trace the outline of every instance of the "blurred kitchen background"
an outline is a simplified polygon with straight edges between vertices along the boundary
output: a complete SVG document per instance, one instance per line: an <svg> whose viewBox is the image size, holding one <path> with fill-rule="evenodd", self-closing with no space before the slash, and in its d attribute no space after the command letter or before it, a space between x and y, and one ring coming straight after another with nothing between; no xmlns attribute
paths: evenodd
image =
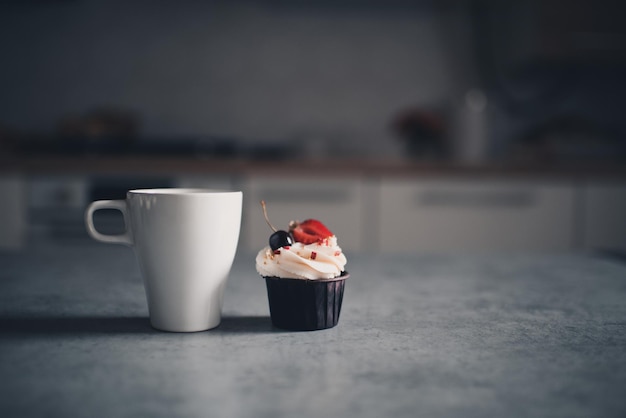
<svg viewBox="0 0 626 418"><path fill-rule="evenodd" d="M626 116L623 103L626 92L626 8L621 1L595 0L500 1L492 0L339 0L177 1L17 0L0 2L0 250L19 251L41 242L91 244L83 226L83 210L91 200L123 198L127 189L149 187L203 187L243 189L245 204L240 248L251 251L265 245L270 232L263 220L258 200L266 199L273 223L286 226L291 219L314 217L326 222L347 252L527 252L596 250L626 252ZM122 229L120 214L101 211L96 221L103 232L116 233Z"/></svg>

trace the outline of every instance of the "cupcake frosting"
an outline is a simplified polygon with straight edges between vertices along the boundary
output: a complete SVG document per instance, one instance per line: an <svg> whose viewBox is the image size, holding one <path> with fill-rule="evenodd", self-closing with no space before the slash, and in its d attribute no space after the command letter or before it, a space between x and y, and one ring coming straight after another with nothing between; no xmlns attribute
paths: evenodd
<svg viewBox="0 0 626 418"><path fill-rule="evenodd" d="M307 245L297 242L274 251L268 246L259 251L256 257L256 270L260 275L268 277L290 278L314 280L335 278L341 275L347 260L341 249L337 244L336 236L331 236L321 242Z"/></svg>

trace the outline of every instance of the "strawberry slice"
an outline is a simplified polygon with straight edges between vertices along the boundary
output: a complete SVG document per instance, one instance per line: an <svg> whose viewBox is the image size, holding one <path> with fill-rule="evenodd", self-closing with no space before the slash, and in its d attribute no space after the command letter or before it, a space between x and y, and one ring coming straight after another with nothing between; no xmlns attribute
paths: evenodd
<svg viewBox="0 0 626 418"><path fill-rule="evenodd" d="M317 220L313 219L308 219L302 222L294 221L290 222L289 228L296 242L300 242L304 244L320 243L325 239L334 235L324 224Z"/></svg>

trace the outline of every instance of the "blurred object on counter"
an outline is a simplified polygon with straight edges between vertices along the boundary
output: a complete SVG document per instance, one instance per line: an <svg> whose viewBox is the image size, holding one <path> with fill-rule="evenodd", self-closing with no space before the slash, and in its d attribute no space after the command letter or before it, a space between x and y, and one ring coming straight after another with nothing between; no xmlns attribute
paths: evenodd
<svg viewBox="0 0 626 418"><path fill-rule="evenodd" d="M392 119L391 128L395 135L400 139L405 142L406 152L411 158L420 159L445 159L449 154L449 150L445 139L446 133L444 117L443 119L441 112L416 107L403 110Z"/></svg>
<svg viewBox="0 0 626 418"><path fill-rule="evenodd" d="M594 162L626 161L626 142L620 141L618 133L598 124L583 116L575 114L569 114L548 119L526 130L515 143L512 152L512 158L537 162Z"/></svg>
<svg viewBox="0 0 626 418"><path fill-rule="evenodd" d="M23 133L11 151L18 154L27 155L76 155L121 153L133 148L138 140L140 128L140 118L135 112L111 107L100 107L81 115L66 115L58 122L55 133L50 134L34 133Z"/></svg>
<svg viewBox="0 0 626 418"><path fill-rule="evenodd" d="M17 145L20 136L19 133L9 127L4 125L0 125L0 154L14 153L17 147Z"/></svg>
<svg viewBox="0 0 626 418"><path fill-rule="evenodd" d="M490 139L488 129L488 99L483 90L475 88L467 91L460 102L454 108L454 120L452 124L450 142L454 159L459 162L469 164L478 164L483 163L488 159L489 155Z"/></svg>
<svg viewBox="0 0 626 418"><path fill-rule="evenodd" d="M285 160L298 155L296 147L290 145L280 141L272 140L267 140L265 141L260 141L257 143L252 143L248 145L245 154L250 158L255 160L276 161Z"/></svg>
<svg viewBox="0 0 626 418"><path fill-rule="evenodd" d="M83 115L70 115L66 116L60 121L57 130L60 137L81 137L87 139L102 139L131 140L137 137L139 132L140 122L137 113L129 110L125 110L113 107L101 107L92 110Z"/></svg>
<svg viewBox="0 0 626 418"><path fill-rule="evenodd" d="M364 144L362 140L353 130L340 127L327 128L313 127L307 127L294 132L288 139L292 153L295 157L316 161L334 159L348 159L367 158L368 156L381 154L379 148L374 149L368 148L368 144Z"/></svg>

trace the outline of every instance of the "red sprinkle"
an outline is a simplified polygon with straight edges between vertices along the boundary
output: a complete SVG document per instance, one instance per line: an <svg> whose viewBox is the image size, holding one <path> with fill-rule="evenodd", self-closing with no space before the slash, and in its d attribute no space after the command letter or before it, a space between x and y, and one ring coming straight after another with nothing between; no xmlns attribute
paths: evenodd
<svg viewBox="0 0 626 418"><path fill-rule="evenodd" d="M282 253L281 252L280 250L276 250L275 249L274 254L278 255Z"/></svg>
<svg viewBox="0 0 626 418"><path fill-rule="evenodd" d="M286 250L289 250L290 248L290 246L284 246L282 247Z"/></svg>
<svg viewBox="0 0 626 418"><path fill-rule="evenodd" d="M313 251L311 253L311 257L309 258L313 259L316 259L317 253Z"/></svg>
<svg viewBox="0 0 626 418"><path fill-rule="evenodd" d="M334 255L337 256L339 256L341 253L341 251L335 251Z"/></svg>

